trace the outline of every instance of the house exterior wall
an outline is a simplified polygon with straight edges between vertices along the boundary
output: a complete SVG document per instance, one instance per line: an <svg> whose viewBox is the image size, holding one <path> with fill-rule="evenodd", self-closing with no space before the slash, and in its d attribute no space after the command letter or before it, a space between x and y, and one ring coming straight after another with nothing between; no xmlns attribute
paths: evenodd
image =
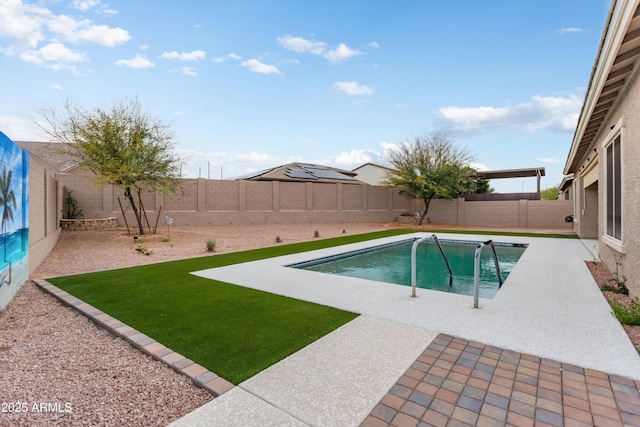
<svg viewBox="0 0 640 427"><path fill-rule="evenodd" d="M640 297L640 241L638 237L640 230L640 177L640 74L637 68L618 103L612 110L608 118L607 124L598 135L581 161L579 169L587 170L593 161L598 161L598 181L585 189L585 174L577 174L575 191L576 205L576 219L575 230L581 238L599 239L599 256L604 265L621 279L626 278L631 294ZM610 128L619 123L625 124L621 127L622 142L621 157L622 181L622 246L614 244L606 236L606 189L605 146L619 130Z"/></svg>
<svg viewBox="0 0 640 427"><path fill-rule="evenodd" d="M619 104L612 112L610 123L614 124L624 119L624 125L622 132L622 249L610 244L607 239L600 239L599 251L601 259L613 274L617 271L620 278L626 277L628 286L633 296L640 296L640 230L640 84L640 72L636 69L635 74L630 82L626 93ZM600 237L605 235L606 213L605 209L606 191L605 185L599 185L600 210L599 215L600 219L598 229ZM598 136L598 151L604 151L602 144L607 141L608 133ZM603 161L599 171L600 181L604 183L605 171ZM604 157L599 153L600 159Z"/></svg>
<svg viewBox="0 0 640 427"><path fill-rule="evenodd" d="M387 176L387 169L382 168L378 166L370 164L367 164L353 171L357 173L356 178L368 184L377 186L382 185Z"/></svg>

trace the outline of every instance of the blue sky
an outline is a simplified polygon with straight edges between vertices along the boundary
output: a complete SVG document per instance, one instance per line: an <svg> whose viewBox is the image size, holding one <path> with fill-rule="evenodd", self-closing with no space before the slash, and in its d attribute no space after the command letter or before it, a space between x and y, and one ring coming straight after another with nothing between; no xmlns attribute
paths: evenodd
<svg viewBox="0 0 640 427"><path fill-rule="evenodd" d="M2 0L0 7L0 130L15 140L44 140L28 117L39 106L60 106L65 98L87 107L108 107L120 98L137 96L153 115L171 124L176 136L176 151L183 159L183 176L228 178L294 161L311 162L351 169L367 162L385 164L385 152L404 141L435 131L443 131L474 154L478 169L495 170L545 166L542 188L559 184L610 3L606 0L472 0L262 1L202 1ZM536 180L492 180L496 191L535 191Z"/></svg>

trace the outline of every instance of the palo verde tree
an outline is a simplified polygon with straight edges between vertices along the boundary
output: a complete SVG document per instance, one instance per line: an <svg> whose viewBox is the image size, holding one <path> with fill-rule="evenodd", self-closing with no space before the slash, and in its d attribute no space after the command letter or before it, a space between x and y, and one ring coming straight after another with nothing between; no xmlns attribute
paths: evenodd
<svg viewBox="0 0 640 427"><path fill-rule="evenodd" d="M123 189L135 215L140 235L144 233L141 208L141 192L148 191L175 192L178 187L179 170L178 159L173 155L174 137L169 125L150 115L143 107L138 98L124 98L114 104L110 109L96 108L90 109L82 108L68 101L64 102L62 112L49 108L41 108L38 112L45 122L36 122L47 134L55 140L65 143L70 148L69 152L84 166L93 172L97 183L114 185ZM136 202L134 194L138 196Z"/></svg>
<svg viewBox="0 0 640 427"><path fill-rule="evenodd" d="M423 201L424 209L420 216L419 224L422 224L428 213L430 202L435 198L451 199L457 197L464 189L466 178L475 171L468 166L474 159L465 149L457 147L443 132L435 132L428 135L415 138L413 142L408 141L401 144L395 149L389 151L388 159L395 171L387 173L386 185L402 186L401 192Z"/></svg>

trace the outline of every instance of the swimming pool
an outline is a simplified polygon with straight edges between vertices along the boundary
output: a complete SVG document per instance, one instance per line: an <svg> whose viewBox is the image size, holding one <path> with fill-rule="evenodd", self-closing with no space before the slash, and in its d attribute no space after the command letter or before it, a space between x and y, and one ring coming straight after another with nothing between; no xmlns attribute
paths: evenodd
<svg viewBox="0 0 640 427"><path fill-rule="evenodd" d="M289 265L291 267L318 272L359 278L400 285L411 286L411 249L415 239L406 240ZM434 241L430 240L418 245L416 254L417 266L417 287L466 295L473 295L474 275L474 256L476 247L481 242L451 240L440 240L444 252L450 264L453 275L453 284L449 286L449 273L445 263ZM480 298L492 298L500 290L494 262L490 249L484 249L480 258ZM526 249L526 244L496 243L495 246L503 281L505 281Z"/></svg>

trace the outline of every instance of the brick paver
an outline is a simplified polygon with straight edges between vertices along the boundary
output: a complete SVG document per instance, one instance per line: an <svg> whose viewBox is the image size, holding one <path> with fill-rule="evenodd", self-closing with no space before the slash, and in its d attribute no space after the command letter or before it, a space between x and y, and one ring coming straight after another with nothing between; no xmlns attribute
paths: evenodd
<svg viewBox="0 0 640 427"><path fill-rule="evenodd" d="M402 426L406 425L433 426L502 426L506 425L521 426L640 426L640 382L626 378L530 355L514 352L475 342L440 334L405 373L363 422L361 426Z"/></svg>

